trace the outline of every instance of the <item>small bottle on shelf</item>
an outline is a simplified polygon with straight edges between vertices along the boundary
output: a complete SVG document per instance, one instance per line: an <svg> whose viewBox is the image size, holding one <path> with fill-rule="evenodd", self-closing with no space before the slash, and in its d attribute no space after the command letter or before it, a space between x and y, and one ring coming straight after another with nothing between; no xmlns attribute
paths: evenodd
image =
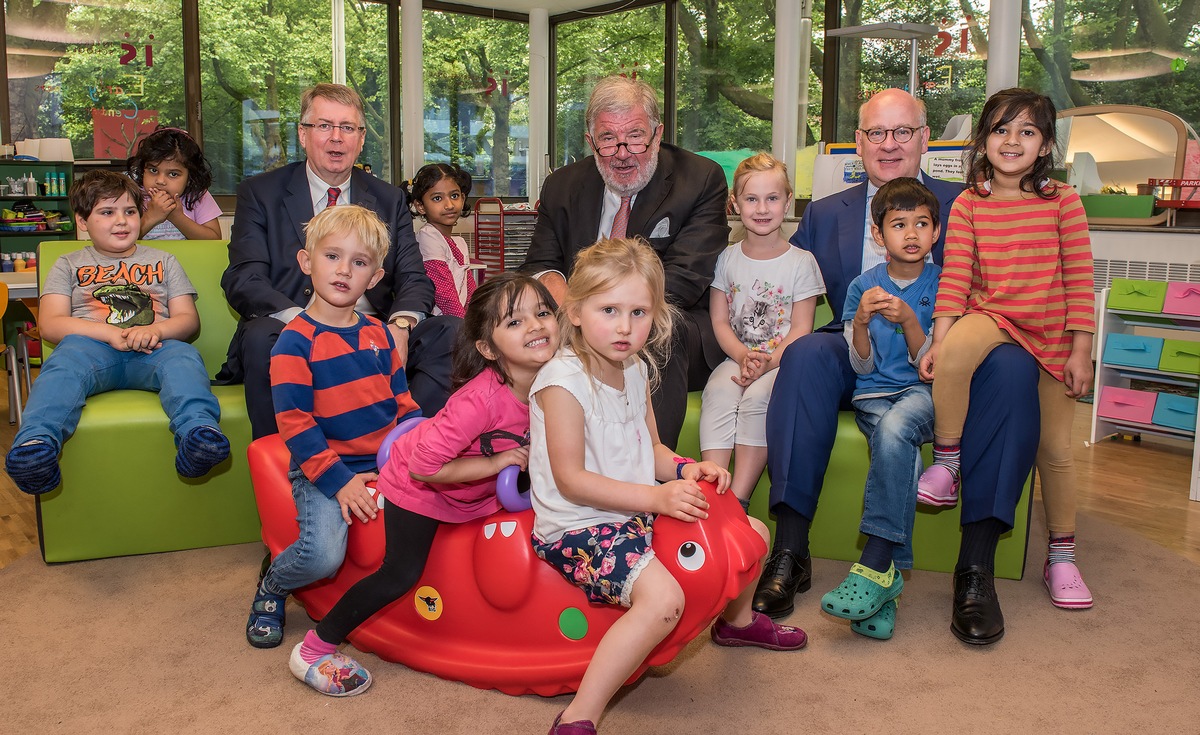
<svg viewBox="0 0 1200 735"><path fill-rule="evenodd" d="M36 256L36 252L27 252L26 255L26 268L31 269L36 268L37 262Z"/></svg>
<svg viewBox="0 0 1200 735"><path fill-rule="evenodd" d="M51 173L47 172L44 176L43 190L46 196L55 196L54 185L55 179L53 178Z"/></svg>
<svg viewBox="0 0 1200 735"><path fill-rule="evenodd" d="M58 184L58 196L67 196L66 181L65 173L61 172L57 174Z"/></svg>
<svg viewBox="0 0 1200 735"><path fill-rule="evenodd" d="M24 253L15 253L13 261L13 270L17 271L21 271L25 269L25 264Z"/></svg>
<svg viewBox="0 0 1200 735"><path fill-rule="evenodd" d="M10 255L7 253L3 253L0 257L0 272L10 272L14 271L14 265Z"/></svg>
<svg viewBox="0 0 1200 735"><path fill-rule="evenodd" d="M25 180L25 194L29 196L38 196L38 183L32 172L29 172Z"/></svg>

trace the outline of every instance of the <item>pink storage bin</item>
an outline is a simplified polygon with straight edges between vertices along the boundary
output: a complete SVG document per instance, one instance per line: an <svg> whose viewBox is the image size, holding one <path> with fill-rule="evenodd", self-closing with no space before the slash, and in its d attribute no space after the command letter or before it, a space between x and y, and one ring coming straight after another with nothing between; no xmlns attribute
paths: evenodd
<svg viewBox="0 0 1200 735"><path fill-rule="evenodd" d="M1193 316L1200 316L1200 283L1170 282L1167 287L1163 313Z"/></svg>
<svg viewBox="0 0 1200 735"><path fill-rule="evenodd" d="M1101 392L1097 412L1099 416L1112 420L1151 424L1157 397L1157 393L1104 386Z"/></svg>

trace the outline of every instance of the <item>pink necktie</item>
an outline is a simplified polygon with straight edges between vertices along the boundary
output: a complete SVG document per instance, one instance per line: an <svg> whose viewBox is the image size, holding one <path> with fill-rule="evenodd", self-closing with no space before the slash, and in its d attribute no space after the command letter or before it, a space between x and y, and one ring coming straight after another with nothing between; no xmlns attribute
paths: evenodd
<svg viewBox="0 0 1200 735"><path fill-rule="evenodd" d="M613 224L610 233L610 238L616 239L625 237L630 211L631 196L622 196L620 202L620 206L614 218Z"/></svg>
<svg viewBox="0 0 1200 735"><path fill-rule="evenodd" d="M337 206L337 201L341 193L341 189L337 187L332 187L328 189L327 202L327 207Z"/></svg>

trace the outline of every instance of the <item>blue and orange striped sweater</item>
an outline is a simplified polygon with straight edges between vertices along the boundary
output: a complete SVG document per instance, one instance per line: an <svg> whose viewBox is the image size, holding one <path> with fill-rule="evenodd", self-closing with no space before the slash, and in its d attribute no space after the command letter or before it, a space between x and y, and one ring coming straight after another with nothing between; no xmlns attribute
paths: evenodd
<svg viewBox="0 0 1200 735"><path fill-rule="evenodd" d="M388 432L403 418L420 411L409 394L405 374L387 329L376 319L358 314L358 324L340 329L321 324L302 312L283 329L271 354L270 375L278 429L290 452L292 469L299 468L327 497L332 497L358 473L375 469L377 451Z"/></svg>

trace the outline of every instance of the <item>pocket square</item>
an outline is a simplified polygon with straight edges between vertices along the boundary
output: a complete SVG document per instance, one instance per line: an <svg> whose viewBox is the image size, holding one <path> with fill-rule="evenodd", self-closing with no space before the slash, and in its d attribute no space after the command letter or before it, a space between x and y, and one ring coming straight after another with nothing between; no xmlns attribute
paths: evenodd
<svg viewBox="0 0 1200 735"><path fill-rule="evenodd" d="M657 223L650 235L650 238L659 238L668 237L670 234L670 222L669 217L665 217Z"/></svg>

